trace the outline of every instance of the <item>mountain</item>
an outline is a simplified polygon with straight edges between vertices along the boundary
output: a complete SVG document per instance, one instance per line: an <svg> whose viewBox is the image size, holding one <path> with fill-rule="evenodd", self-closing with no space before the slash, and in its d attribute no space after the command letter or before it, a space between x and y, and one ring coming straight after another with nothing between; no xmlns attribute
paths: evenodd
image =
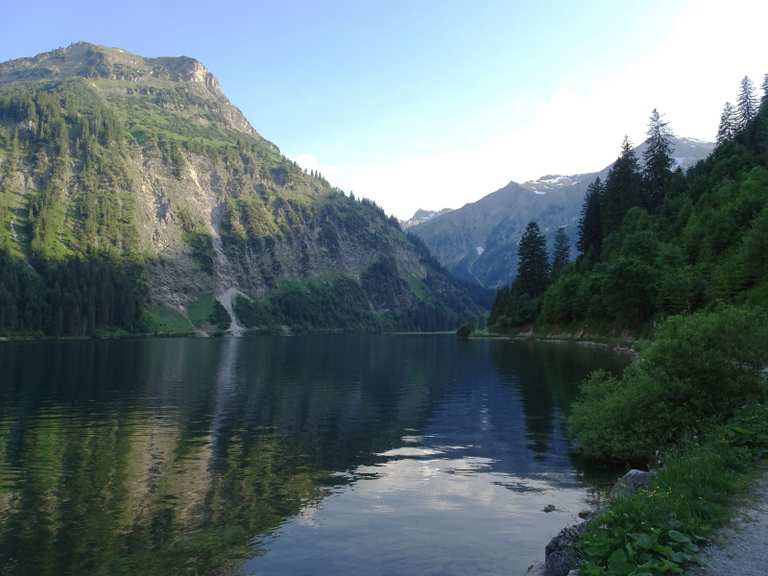
<svg viewBox="0 0 768 576"><path fill-rule="evenodd" d="M547 175L521 184L513 182L475 202L415 225L408 230L421 238L438 261L459 279L493 288L509 283L517 267L517 244L527 223L535 219L551 243L557 228L565 227L574 250L577 234L577 224L587 187L596 177L606 178L610 165L598 172L574 175ZM687 169L710 154L714 144L693 139L675 137L673 141L675 162L683 169ZM645 142L634 149L640 159L645 147Z"/></svg>
<svg viewBox="0 0 768 576"><path fill-rule="evenodd" d="M437 211L418 209L410 219L400 221L401 226L405 229L408 229L412 227L426 222L438 216L451 212L451 209L445 208Z"/></svg>
<svg viewBox="0 0 768 576"><path fill-rule="evenodd" d="M188 57L145 58L117 49L80 42L61 49L0 64L0 333L86 334L102 330L183 331L249 327L288 327L329 329L446 328L479 311L467 291L433 260L420 241L405 235L396 221L371 202L354 200L324 180L307 174L258 133L223 93L216 78L198 61Z"/></svg>

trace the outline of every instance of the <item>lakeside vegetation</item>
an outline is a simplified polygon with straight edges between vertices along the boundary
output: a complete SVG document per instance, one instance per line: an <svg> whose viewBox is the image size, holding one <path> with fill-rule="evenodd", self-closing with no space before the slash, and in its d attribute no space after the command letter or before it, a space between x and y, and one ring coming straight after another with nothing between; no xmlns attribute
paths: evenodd
<svg viewBox="0 0 768 576"><path fill-rule="evenodd" d="M588 524L578 543L582 575L644 576L683 573L714 529L725 521L751 479L757 462L768 455L768 222L768 75L759 104L749 78L743 79L737 105L724 108L715 152L686 173L673 169L670 130L655 109L651 118L647 151L641 164L627 139L605 182L594 180L586 196L579 225L579 258L555 271L547 256L545 239L535 222L530 224L520 244L517 281L498 292L489 322L496 331L527 330L572 333L634 334L649 338L639 344L639 355L619 377L598 371L586 380L568 420L579 453L590 459L658 470L649 487L613 498Z"/></svg>
<svg viewBox="0 0 768 576"><path fill-rule="evenodd" d="M768 455L768 379L764 371L768 363L768 314L763 310L727 306L720 310L670 317L619 378L598 371L584 384L581 399L575 403L569 421L579 452L592 459L616 461L659 471L647 489L614 498L588 525L579 544L584 576L643 576L683 572L684 565L698 560L698 551L715 528L728 519L730 511L753 476L756 463Z"/></svg>

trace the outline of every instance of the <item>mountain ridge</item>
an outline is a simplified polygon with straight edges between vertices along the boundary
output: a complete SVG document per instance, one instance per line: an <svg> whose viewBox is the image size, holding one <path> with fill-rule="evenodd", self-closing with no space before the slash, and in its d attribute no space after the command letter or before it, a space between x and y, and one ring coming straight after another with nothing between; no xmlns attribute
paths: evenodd
<svg viewBox="0 0 768 576"><path fill-rule="evenodd" d="M587 186L597 177L605 178L612 164L598 171L573 175L550 174L522 183L513 181L476 201L413 226L408 230L421 238L440 263L458 278L493 289L509 283L516 269L517 243L527 223L536 219L551 242L558 228L565 227L570 239L572 251L575 247L578 218ZM690 138L675 137L673 141L677 152L673 155L678 166L686 170L710 153L714 144ZM641 158L645 143L635 147L636 154Z"/></svg>

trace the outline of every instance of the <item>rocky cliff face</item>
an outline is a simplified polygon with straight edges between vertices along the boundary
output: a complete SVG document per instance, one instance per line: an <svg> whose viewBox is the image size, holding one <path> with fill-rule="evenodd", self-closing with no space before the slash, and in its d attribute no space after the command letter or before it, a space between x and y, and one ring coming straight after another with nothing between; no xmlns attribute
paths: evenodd
<svg viewBox="0 0 768 576"><path fill-rule="evenodd" d="M387 325L424 327L428 324L450 324L478 310L461 286L452 281L416 241L405 236L397 222L371 203L351 199L322 179L308 175L257 133L222 93L215 78L196 60L189 58L143 58L118 49L79 43L48 53L0 64L0 208L0 230L5 252L30 263L86 258L96 254L139 262L146 275L151 307L165 307L195 323L195 315L213 294L228 312L234 310L237 298L258 303L291 282L331 283L347 278L360 289L367 321L387 316ZM291 324L295 309L273 302L273 321ZM337 318L323 321L344 324L343 313ZM214 316L203 314L202 325Z"/></svg>

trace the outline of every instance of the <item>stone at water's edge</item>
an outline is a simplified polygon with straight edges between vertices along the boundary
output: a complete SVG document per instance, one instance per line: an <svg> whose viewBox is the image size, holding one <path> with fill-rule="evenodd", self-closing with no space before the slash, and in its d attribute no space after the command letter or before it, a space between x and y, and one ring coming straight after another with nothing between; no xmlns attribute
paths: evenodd
<svg viewBox="0 0 768 576"><path fill-rule="evenodd" d="M545 576L567 576L574 569L578 567L579 559L575 547L577 540L586 527L586 523L582 523L564 528L560 533L547 544L545 556Z"/></svg>
<svg viewBox="0 0 768 576"><path fill-rule="evenodd" d="M616 483L612 489L610 494L612 498L633 493L640 489L648 486L656 475L655 471L644 471L635 469L631 469Z"/></svg>
<svg viewBox="0 0 768 576"><path fill-rule="evenodd" d="M546 545L545 562L532 565L527 572L527 576L578 576L579 557L574 546L586 527L589 520L594 514L587 514L582 523L565 528ZM631 469L613 485L610 495L612 499L624 495L631 494L649 485L655 476L657 472Z"/></svg>

